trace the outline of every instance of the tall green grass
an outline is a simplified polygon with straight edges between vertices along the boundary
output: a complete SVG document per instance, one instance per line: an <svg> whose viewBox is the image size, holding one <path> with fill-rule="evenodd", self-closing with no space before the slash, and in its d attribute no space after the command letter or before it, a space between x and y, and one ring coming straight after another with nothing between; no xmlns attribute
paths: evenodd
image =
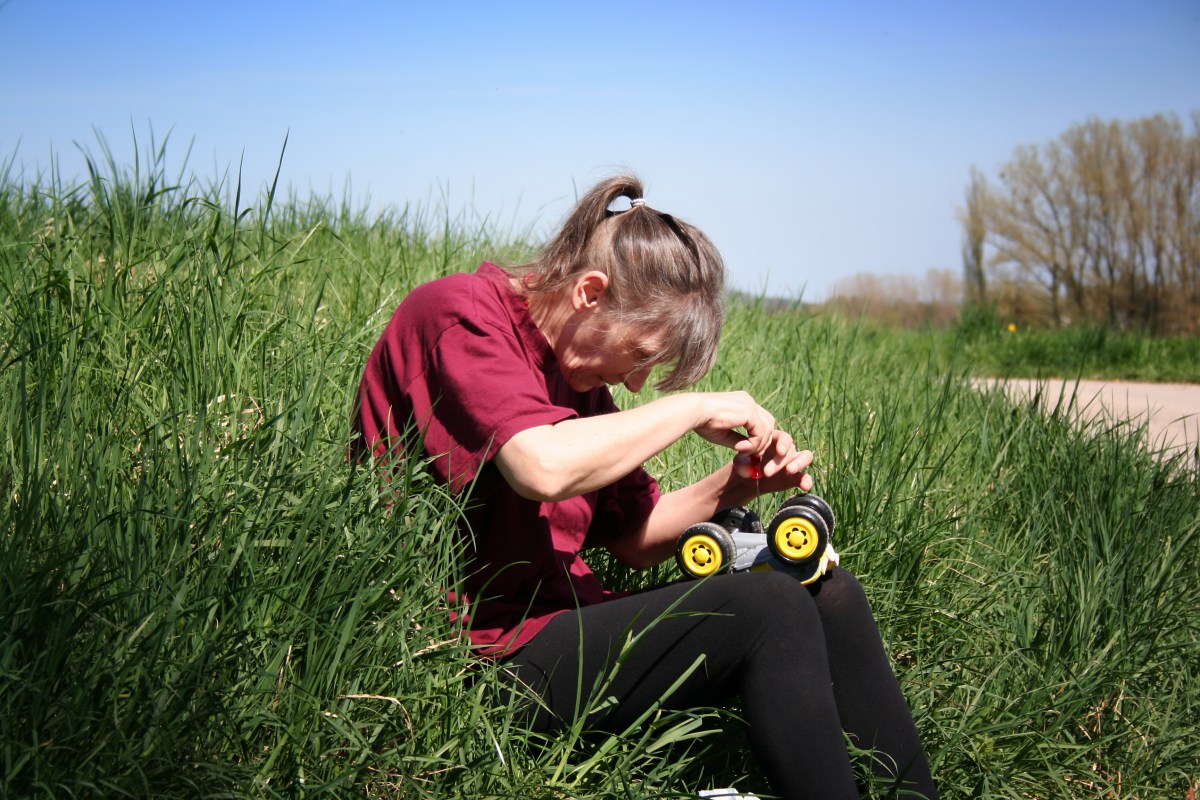
<svg viewBox="0 0 1200 800"><path fill-rule="evenodd" d="M281 796L633 798L687 797L713 784L765 790L745 752L735 708L655 715L621 736L599 736L579 726L548 741L534 740L493 697L496 675L470 658L446 616L446 595L462 574L452 530L463 499L447 496L414 460L388 485L345 461L348 418L362 362L400 297L419 281L529 251L528 239L437 208L394 209L368 216L348 203L246 192L235 182L168 177L164 147L153 142L132 169L116 163L103 147L83 185L6 177L0 187L0 792L7 797L266 797ZM749 390L817 455L818 490L837 510L837 547L866 586L947 798L1182 798L1199 777L1200 503L1193 455L1152 453L1140 428L1079 429L1065 408L1048 415L969 388L967 363L948 360L938 344L741 300L732 309L719 363L701 388ZM688 438L650 464L669 489L713 469L723 455ZM597 568L624 587L675 577L672 565L632 574L598 555Z"/></svg>
<svg viewBox="0 0 1200 800"><path fill-rule="evenodd" d="M1089 324L1058 330L1031 328L1006 323L988 306L964 309L958 328L946 332L945 349L965 349L980 375L1005 377L1117 379L1156 382L1200 382L1200 336L1157 337L1138 330L1123 331Z"/></svg>

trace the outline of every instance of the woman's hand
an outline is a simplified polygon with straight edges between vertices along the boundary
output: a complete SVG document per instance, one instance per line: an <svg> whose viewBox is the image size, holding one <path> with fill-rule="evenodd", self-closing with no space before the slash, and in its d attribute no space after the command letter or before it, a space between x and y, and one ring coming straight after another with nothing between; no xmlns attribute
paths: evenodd
<svg viewBox="0 0 1200 800"><path fill-rule="evenodd" d="M799 451L789 433L776 429L774 417L747 393L739 392L701 394L700 421L692 428L696 433L710 442L732 448L736 454L725 490L735 496L748 498L760 493L766 494L780 491L811 490L814 480L805 472L813 460L813 453L807 450Z"/></svg>
<svg viewBox="0 0 1200 800"><path fill-rule="evenodd" d="M744 455L754 454L765 455L772 435L775 431L775 418L744 391L720 393L706 393L696 396L701 400L698 419L692 428L699 436L712 443L728 447Z"/></svg>
<svg viewBox="0 0 1200 800"><path fill-rule="evenodd" d="M753 486L753 492L765 494L798 489L805 492L812 491L813 479L806 471L815 458L810 450L798 450L791 436L784 431L774 430L769 438L766 454L741 453L734 457L732 481L738 479Z"/></svg>

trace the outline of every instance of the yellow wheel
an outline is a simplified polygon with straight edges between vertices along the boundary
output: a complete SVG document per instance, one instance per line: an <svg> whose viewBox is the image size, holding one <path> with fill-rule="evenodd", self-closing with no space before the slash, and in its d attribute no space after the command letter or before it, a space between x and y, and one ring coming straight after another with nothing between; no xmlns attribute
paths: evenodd
<svg viewBox="0 0 1200 800"><path fill-rule="evenodd" d="M686 540L683 551L685 563L685 570L698 577L702 577L715 573L722 566L722 559L719 545L716 540L705 534L695 534Z"/></svg>
<svg viewBox="0 0 1200 800"><path fill-rule="evenodd" d="M693 578L702 578L724 571L732 564L734 556L734 547L731 535L722 526L709 522L692 525L680 538L676 554L677 563L685 574Z"/></svg>
<svg viewBox="0 0 1200 800"><path fill-rule="evenodd" d="M768 543L773 555L783 561L790 563L802 563L818 557L824 552L829 540L829 531L824 519L816 510L801 506L790 506L782 509L773 519L769 529Z"/></svg>

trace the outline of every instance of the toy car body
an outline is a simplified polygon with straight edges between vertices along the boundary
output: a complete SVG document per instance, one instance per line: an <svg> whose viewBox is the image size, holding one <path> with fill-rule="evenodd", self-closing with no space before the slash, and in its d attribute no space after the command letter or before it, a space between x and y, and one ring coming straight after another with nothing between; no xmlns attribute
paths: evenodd
<svg viewBox="0 0 1200 800"><path fill-rule="evenodd" d="M686 576L697 579L720 573L767 569L783 571L793 575L804 584L813 582L840 560L832 545L832 535L835 525L834 515L828 503L817 495L795 495L785 501L766 527L758 515L746 507L738 506L721 511L712 520L691 526L678 539L676 554L677 564Z"/></svg>

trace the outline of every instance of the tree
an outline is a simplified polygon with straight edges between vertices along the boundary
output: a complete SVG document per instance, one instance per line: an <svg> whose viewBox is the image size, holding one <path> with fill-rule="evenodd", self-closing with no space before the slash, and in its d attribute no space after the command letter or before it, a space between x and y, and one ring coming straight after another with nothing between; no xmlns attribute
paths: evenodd
<svg viewBox="0 0 1200 800"><path fill-rule="evenodd" d="M973 169L964 223L970 247L973 201L985 227L985 240L993 251L987 270L1003 282L1023 281L1037 288L1045 314L1055 326L1087 320L1121 328L1140 327L1158 333L1198 330L1196 318L1200 307L1200 112L1192 113L1190 134L1177 117L1157 116L1126 123L1091 120L1068 129L1059 139L1042 146L1020 146L1001 171L999 187L988 187ZM964 270L972 256L964 250Z"/></svg>
<svg viewBox="0 0 1200 800"><path fill-rule="evenodd" d="M964 228L962 255L963 259L963 271L964 305L973 306L983 303L986 298L986 282L984 268L984 248L987 231L987 213L988 189L986 178L974 165L971 170L971 180L966 192L966 206L959 216Z"/></svg>

